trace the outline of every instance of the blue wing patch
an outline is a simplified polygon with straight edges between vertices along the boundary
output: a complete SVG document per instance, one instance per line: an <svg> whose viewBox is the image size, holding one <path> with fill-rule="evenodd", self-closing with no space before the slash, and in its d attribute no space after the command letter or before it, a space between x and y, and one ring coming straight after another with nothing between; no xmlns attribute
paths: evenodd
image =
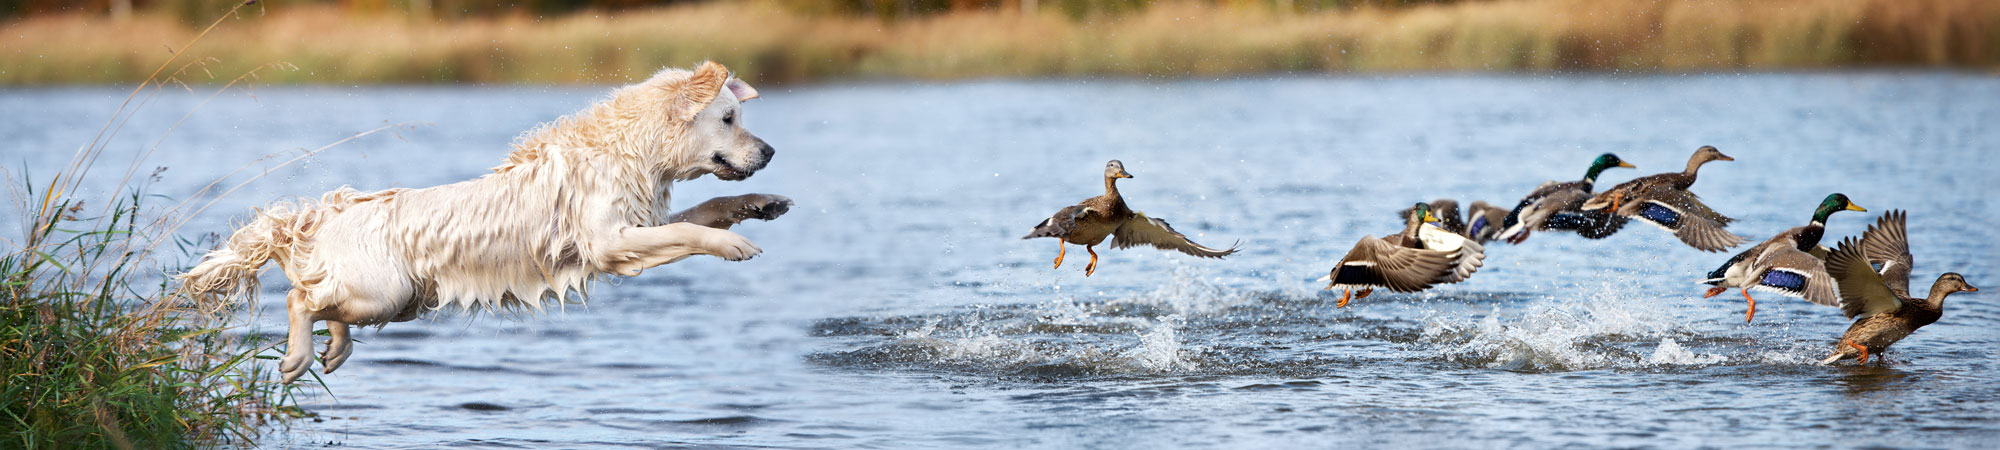
<svg viewBox="0 0 2000 450"><path fill-rule="evenodd" d="M1646 203L1640 207L1638 216L1644 219L1671 229L1677 229L1681 218L1680 213L1661 205L1653 203Z"/></svg>
<svg viewBox="0 0 2000 450"><path fill-rule="evenodd" d="M1488 223L1486 217L1482 215L1474 220L1472 224L1468 227L1470 231L1469 235L1474 236L1479 236L1482 230L1487 227Z"/></svg>
<svg viewBox="0 0 2000 450"><path fill-rule="evenodd" d="M1770 270L1758 281L1759 285L1775 288L1785 291L1797 293L1801 293L1805 291L1807 279L1803 274L1780 270Z"/></svg>

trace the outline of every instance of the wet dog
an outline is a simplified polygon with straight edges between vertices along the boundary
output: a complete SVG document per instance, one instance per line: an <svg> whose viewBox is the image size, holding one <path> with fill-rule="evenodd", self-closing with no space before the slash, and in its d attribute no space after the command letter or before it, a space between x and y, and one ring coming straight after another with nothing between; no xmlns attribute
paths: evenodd
<svg viewBox="0 0 2000 450"><path fill-rule="evenodd" d="M692 70L665 69L643 82L617 89L608 99L523 134L504 163L480 178L442 186L363 193L344 186L315 200L276 204L263 210L189 272L179 276L184 292L211 304L247 298L257 290L257 270L274 259L294 286L287 296L288 348L278 368L288 384L309 370L313 323L326 320L331 338L320 360L329 374L350 357L349 325L377 325L410 320L454 304L466 309L540 310L547 301L563 302L585 293L590 281L608 274L635 276L643 270L698 255L714 255L734 262L751 258L762 251L748 239L725 228L747 218L773 219L790 207L788 198L759 194L715 199L680 214L669 215L671 184L707 175L739 181L766 167L775 150L743 127L742 102L758 97L757 91L710 61Z"/></svg>

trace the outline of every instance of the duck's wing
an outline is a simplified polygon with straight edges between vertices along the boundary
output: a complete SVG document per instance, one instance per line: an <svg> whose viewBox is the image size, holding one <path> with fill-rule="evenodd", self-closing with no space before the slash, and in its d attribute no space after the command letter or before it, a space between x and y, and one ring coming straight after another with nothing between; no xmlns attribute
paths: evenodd
<svg viewBox="0 0 2000 450"><path fill-rule="evenodd" d="M1901 297L1909 297L1909 275L1913 266L1913 255L1909 252L1906 225L1906 212L1901 210L1891 210L1886 213L1865 231L1859 241L1859 246L1867 262L1873 267L1879 267L1876 271L1891 290Z"/></svg>
<svg viewBox="0 0 2000 450"><path fill-rule="evenodd" d="M1456 283L1466 279L1483 265L1484 251L1482 246L1476 242L1436 226L1422 226L1418 234L1420 240L1424 242L1426 249L1447 253L1450 257L1452 264L1449 271L1439 276L1434 282L1439 283Z"/></svg>
<svg viewBox="0 0 2000 450"><path fill-rule="evenodd" d="M1885 284L1883 276L1875 271L1868 263L1863 246L1856 238L1850 237L1843 240L1837 249L1831 253L1826 261L1827 270L1838 286L1838 294L1843 314L1849 318L1863 318L1899 309L1902 304L1900 297Z"/></svg>
<svg viewBox="0 0 2000 450"><path fill-rule="evenodd" d="M1240 242L1227 249L1220 250L1206 247L1189 240L1186 236L1172 228L1166 221L1148 217L1142 213L1135 211L1132 216L1119 225L1113 234L1112 247L1120 249L1143 245L1151 245L1160 249L1179 251L1194 256L1212 258L1220 258L1234 253L1240 249Z"/></svg>
<svg viewBox="0 0 2000 450"><path fill-rule="evenodd" d="M1341 269L1338 279L1328 278L1335 285L1366 285L1381 286L1397 292L1416 292L1429 288L1437 278L1450 272L1453 263L1448 253L1405 247L1369 236L1361 239L1340 262Z"/></svg>
<svg viewBox="0 0 2000 450"><path fill-rule="evenodd" d="M1038 224L1022 239L1028 239L1044 237L1056 237L1061 238L1069 235L1075 228L1077 218L1089 213L1091 209L1082 205L1073 205L1059 210L1056 214Z"/></svg>
<svg viewBox="0 0 2000 450"><path fill-rule="evenodd" d="M1497 207L1483 201L1474 201L1467 210L1467 221L1466 228L1462 234L1476 242L1483 244L1494 239L1500 234L1503 222L1509 211Z"/></svg>
<svg viewBox="0 0 2000 450"><path fill-rule="evenodd" d="M1708 217L1688 212L1691 207L1708 208L1696 199L1682 191L1653 191L1651 195L1640 198L1630 199L1620 207L1618 214L1649 223L1673 233L1686 244L1699 250L1717 252L1741 245L1746 239L1725 230L1723 224Z"/></svg>
<svg viewBox="0 0 2000 450"><path fill-rule="evenodd" d="M1785 295L1803 298L1814 303L1827 306L1840 306L1840 301L1835 292L1835 282L1827 270L1824 262L1803 251L1798 250L1792 245L1773 245L1766 248L1753 264L1751 273L1755 274L1750 286L1745 287L1755 290L1775 292Z"/></svg>
<svg viewBox="0 0 2000 450"><path fill-rule="evenodd" d="M1545 183L1524 199L1505 217L1499 237L1503 239L1512 239L1522 233L1545 229L1545 224L1553 215L1567 211L1589 198L1589 193L1583 190L1581 182L1569 182L1559 183L1551 181Z"/></svg>
<svg viewBox="0 0 2000 450"><path fill-rule="evenodd" d="M1637 178L1621 183L1592 195L1585 201L1578 206L1578 210L1589 211L1603 210L1609 208L1613 196L1623 196L1626 204L1633 200L1632 196L1644 191L1643 187L1651 184L1653 179L1661 175L1657 174Z"/></svg>

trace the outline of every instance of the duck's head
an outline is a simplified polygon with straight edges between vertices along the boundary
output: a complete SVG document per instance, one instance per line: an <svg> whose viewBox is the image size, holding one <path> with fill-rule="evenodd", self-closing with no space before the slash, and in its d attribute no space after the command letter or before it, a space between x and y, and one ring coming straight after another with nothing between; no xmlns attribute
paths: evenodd
<svg viewBox="0 0 2000 450"><path fill-rule="evenodd" d="M1977 288L1967 283L1963 276L1954 272L1949 272L1940 276L1936 283L1933 285L1932 292L1937 293L1978 292Z"/></svg>
<svg viewBox="0 0 2000 450"><path fill-rule="evenodd" d="M1696 153L1691 158L1691 162L1696 165L1712 161L1734 161L1734 158L1724 154L1714 147L1705 145L1698 149Z"/></svg>
<svg viewBox="0 0 2000 450"><path fill-rule="evenodd" d="M1586 179L1594 181L1597 176L1603 171L1609 168L1617 167L1628 168L1637 168L1634 165L1623 160L1613 153L1605 153L1596 158L1588 170L1586 175Z"/></svg>
<svg viewBox="0 0 2000 450"><path fill-rule="evenodd" d="M1866 212L1866 209L1853 203L1848 197L1840 193L1834 193L1825 198L1822 203L1818 206L1814 215L1813 222L1824 224L1828 217L1833 213L1839 211L1853 211Z"/></svg>
<svg viewBox="0 0 2000 450"><path fill-rule="evenodd" d="M1125 170L1121 162L1117 160L1111 160L1106 164L1104 176L1107 178L1133 178L1135 177Z"/></svg>
<svg viewBox="0 0 2000 450"><path fill-rule="evenodd" d="M1412 221L1419 221L1425 223L1435 223L1441 221L1433 213L1429 204L1420 202L1414 205L1412 209L1412 213L1410 217Z"/></svg>

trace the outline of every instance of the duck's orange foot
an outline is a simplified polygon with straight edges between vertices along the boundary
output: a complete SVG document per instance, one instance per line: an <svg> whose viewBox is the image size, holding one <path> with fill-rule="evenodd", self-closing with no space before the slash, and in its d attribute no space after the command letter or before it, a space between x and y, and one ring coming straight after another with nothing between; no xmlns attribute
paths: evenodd
<svg viewBox="0 0 2000 450"><path fill-rule="evenodd" d="M1364 299L1371 295L1373 291L1373 287L1361 290L1355 298L1358 299Z"/></svg>
<svg viewBox="0 0 2000 450"><path fill-rule="evenodd" d="M1843 340L1844 345L1857 349L1859 353L1857 358L1860 365L1865 365L1869 359L1869 352L1867 348L1854 342L1850 339Z"/></svg>
<svg viewBox="0 0 2000 450"><path fill-rule="evenodd" d="M1756 304L1754 298L1751 297L1747 289L1740 289L1744 297L1748 302L1748 309L1746 312L1746 323L1751 321L1754 316Z"/></svg>
<svg viewBox="0 0 2000 450"><path fill-rule="evenodd" d="M1343 294L1337 304L1337 308L1345 308L1351 299L1353 293L1351 289L1344 289Z"/></svg>
<svg viewBox="0 0 2000 450"><path fill-rule="evenodd" d="M1725 287L1712 287L1707 290L1703 296L1703 298L1711 298L1724 292L1729 288Z"/></svg>
<svg viewBox="0 0 2000 450"><path fill-rule="evenodd" d="M1086 267L1086 277L1090 276L1094 273L1094 269L1097 265L1098 261L1098 256L1090 246L1086 246L1086 250L1091 254L1091 260Z"/></svg>
<svg viewBox="0 0 2000 450"><path fill-rule="evenodd" d="M1066 246L1063 241L1059 240L1059 254L1054 260L1054 267L1059 269L1063 262L1066 254Z"/></svg>

